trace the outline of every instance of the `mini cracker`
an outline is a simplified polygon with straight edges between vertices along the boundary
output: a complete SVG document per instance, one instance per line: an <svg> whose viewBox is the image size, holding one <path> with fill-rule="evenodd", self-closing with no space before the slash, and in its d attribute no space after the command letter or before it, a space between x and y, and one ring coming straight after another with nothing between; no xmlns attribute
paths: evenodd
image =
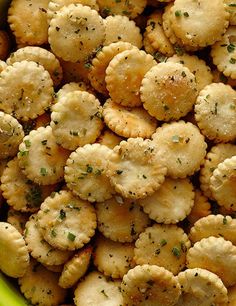
<svg viewBox="0 0 236 306"><path fill-rule="evenodd" d="M79 147L76 151L72 152L67 162L65 169L65 180L69 189L74 193L79 196L83 199L92 202L102 202L112 197L115 192L111 185L109 180L106 175L106 170L108 163L112 150L105 146L97 143L90 145L86 145L83 147Z"/></svg>
<svg viewBox="0 0 236 306"><path fill-rule="evenodd" d="M32 130L29 135L25 136L22 143L20 144L18 156L19 162L20 167L24 173L28 178L36 183L44 185L54 184L62 180L64 173L64 167L69 154L69 152L64 149L57 144L54 136L53 135L51 127L47 126L47 128L41 127L36 130Z"/></svg>
<svg viewBox="0 0 236 306"><path fill-rule="evenodd" d="M115 147L109 159L107 171L106 171L109 178L116 191L126 198L132 198L134 199L143 198L157 190L164 181L167 169L162 163L160 163L157 157L157 148L152 141L148 140L149 139L144 140L138 137L139 138L130 138L126 141L122 141L119 146Z"/></svg>
<svg viewBox="0 0 236 306"><path fill-rule="evenodd" d="M100 235L96 238L95 243L95 248L93 256L94 258L94 263L98 270L108 277L117 278L122 278L129 270L135 266L133 259L134 253L134 244L115 242Z"/></svg>
<svg viewBox="0 0 236 306"><path fill-rule="evenodd" d="M161 267L154 265L139 265L134 268L129 270L127 274L123 278L121 285L121 290L124 300L124 305L131 306L136 305L140 305L171 306L175 305L181 293L180 286L177 280L171 272Z"/></svg>
<svg viewBox="0 0 236 306"><path fill-rule="evenodd" d="M76 63L68 61L64 61L61 59L60 58L60 63L62 67L63 71L63 80L65 83L74 82L80 82L82 81L86 83L87 84L89 83L88 76L89 71L91 66L89 63L80 62L76 62Z"/></svg>
<svg viewBox="0 0 236 306"><path fill-rule="evenodd" d="M24 294L25 298L30 301L33 305L44 306L53 306L59 305L65 301L66 294L66 290L62 289L58 284L58 277L59 279L58 273L50 272L52 271L47 270L44 266L32 259L31 260L30 265L27 270L23 277L19 278L18 282L20 287L20 291Z"/></svg>
<svg viewBox="0 0 236 306"><path fill-rule="evenodd" d="M236 244L236 234L235 236L236 228L236 220L231 218L230 216L224 216L219 214L217 215L211 215L204 217L197 221L191 229L189 236L190 240L194 243L201 240L201 239L210 237L211 236L218 237L222 237L226 240L227 240L231 241L235 246Z"/></svg>
<svg viewBox="0 0 236 306"><path fill-rule="evenodd" d="M211 2L202 0L197 1L187 0L176 0L172 6L170 16L172 29L177 37L182 40L183 44L188 46L199 47L204 47L208 45L211 45L218 40L220 40L225 31L228 26L229 22L229 14L226 10L223 0L216 0ZM214 20L212 20L212 12L214 12ZM209 19L211 21L209 24ZM204 30L207 28L207 31Z"/></svg>
<svg viewBox="0 0 236 306"><path fill-rule="evenodd" d="M29 214L27 213L23 213L19 211L15 210L14 209L10 207L7 214L7 222L14 226L20 233L21 234L23 235L25 227L25 225L29 218Z"/></svg>
<svg viewBox="0 0 236 306"><path fill-rule="evenodd" d="M172 56L174 53L174 49L168 38L166 36L163 29L162 22L162 14L160 11L156 11L149 16L147 23L146 32L147 38L154 49L168 56Z"/></svg>
<svg viewBox="0 0 236 306"><path fill-rule="evenodd" d="M73 82L67 83L61 87L59 91L56 94L55 101L58 102L59 102L61 98L65 98L63 97L68 93L70 93L76 91L88 91L89 89L89 85L82 81L80 82Z"/></svg>
<svg viewBox="0 0 236 306"><path fill-rule="evenodd" d="M212 46L211 54L213 61L213 62L217 67L219 71L223 72L224 75L233 79L236 79L235 65L236 61L236 50L235 46L236 32L236 26L230 26L222 37L220 41L216 43Z"/></svg>
<svg viewBox="0 0 236 306"><path fill-rule="evenodd" d="M91 246L88 246L81 250L72 258L65 264L63 270L59 279L59 283L60 287L65 288L69 288L75 285L80 278L84 276L84 275L87 271L90 263L90 259L92 254L92 250L93 250Z"/></svg>
<svg viewBox="0 0 236 306"><path fill-rule="evenodd" d="M227 209L231 209L236 210L236 190L235 186L236 176L236 156L233 156L233 157L226 159L221 163L220 163L214 171L212 176L210 179L210 189L212 193L213 197L217 202L219 205L223 206Z"/></svg>
<svg viewBox="0 0 236 306"><path fill-rule="evenodd" d="M71 4L79 4L87 6L91 7L90 8L98 11L99 9L96 0L50 0L49 3L47 13L48 21L50 24L50 20L56 16L58 12L63 6L67 6Z"/></svg>
<svg viewBox="0 0 236 306"><path fill-rule="evenodd" d="M7 202L9 206L13 207L15 210L23 212L28 212L32 213L37 211L45 198L51 194L54 190L55 186L51 185L47 186L35 184L24 175L19 166L19 162L16 156L13 160L9 161L1 176L1 188L3 195Z"/></svg>
<svg viewBox="0 0 236 306"><path fill-rule="evenodd" d="M102 203L96 203L96 211L98 222L98 229L105 237L110 239L114 241L125 242L131 242L137 239L140 233L144 231L145 229L150 223L148 216L144 213L142 209L138 204L131 200L125 199L118 195L116 195L112 198ZM116 222L113 221L116 220Z"/></svg>
<svg viewBox="0 0 236 306"><path fill-rule="evenodd" d="M138 201L138 204L142 206L144 210L149 216L150 218L154 220L158 223L170 224L171 223L177 223L185 218L189 214L194 203L194 195L193 186L189 180L190 179L174 179L166 178L164 182L156 192L152 195Z"/></svg>
<svg viewBox="0 0 236 306"><path fill-rule="evenodd" d="M123 139L123 138L117 135L110 130L109 129L105 129L107 130L104 130L102 134L101 134L97 140L97 142L108 147L108 148L113 149L117 144L118 146Z"/></svg>
<svg viewBox="0 0 236 306"><path fill-rule="evenodd" d="M12 114L18 119L25 121L36 118L38 116L44 113L45 111L50 105L52 101L53 89L53 83L49 74L42 66L30 61L21 61L9 66L0 73L0 92L1 100L0 109L7 113Z"/></svg>
<svg viewBox="0 0 236 306"><path fill-rule="evenodd" d="M71 4L61 8L50 22L48 34L49 36L49 41L51 48L55 54L63 59L63 60L72 62L85 61L89 56L93 52L103 43L105 36L105 28L103 22L103 20L97 12L89 7L78 4Z"/></svg>
<svg viewBox="0 0 236 306"><path fill-rule="evenodd" d="M125 107L115 103L109 98L103 106L103 112L104 120L107 125L111 130L117 134L126 138L132 137L134 138L139 137L146 138L150 138L155 131L157 127L157 121L146 112L147 111L140 107L135 108L131 108Z"/></svg>
<svg viewBox="0 0 236 306"><path fill-rule="evenodd" d="M140 94L140 88L142 80L144 76L150 68L152 68L156 63L151 55L143 51L133 48L133 49L121 52L114 57L109 64L106 70L106 77L105 79L110 96L113 101L124 106L133 107L141 105Z"/></svg>
<svg viewBox="0 0 236 306"><path fill-rule="evenodd" d="M219 277L215 274L207 270L199 268L193 269L188 269L178 274L177 279L181 287L182 293L178 302L176 306L200 305L204 306L211 305L225 305L228 301L227 290Z"/></svg>
<svg viewBox="0 0 236 306"><path fill-rule="evenodd" d="M117 2L117 0L97 0L97 2L100 8L100 11L103 16L112 15L123 15L127 16L132 19L136 17L143 12L144 9L147 3L147 0L131 0L127 1L125 0L121 0Z"/></svg>
<svg viewBox="0 0 236 306"><path fill-rule="evenodd" d="M4 159L16 155L19 145L21 142L24 136L22 125L12 116L0 111L0 159Z"/></svg>
<svg viewBox="0 0 236 306"><path fill-rule="evenodd" d="M11 54L9 58L7 59L7 63L8 65L12 65L13 63L18 62L25 60L29 61L33 61L43 66L49 73L53 81L55 86L59 85L62 79L62 69L60 65L60 63L53 53L47 50L40 47L34 46L26 46L28 47L21 48Z"/></svg>
<svg viewBox="0 0 236 306"><path fill-rule="evenodd" d="M108 96L108 92L106 88L106 84L105 80L106 74L106 70L110 62L113 58L113 57L119 53L123 52L123 51L132 49L133 47L130 43L121 41L103 47L100 52L98 52L92 61L92 65L88 76L91 83L94 88L101 93L107 96Z"/></svg>
<svg viewBox="0 0 236 306"><path fill-rule="evenodd" d="M41 0L37 1L29 0L12 0L8 12L8 21L9 25L15 36L18 43L22 44L37 45L41 45L47 43L48 36L47 11L49 0Z"/></svg>
<svg viewBox="0 0 236 306"><path fill-rule="evenodd" d="M109 16L104 20L105 28L105 38L104 45L108 45L112 43L121 41L124 42L128 42L137 47L140 48L142 47L142 35L141 35L139 27L137 26L133 20L131 20L126 16L115 15L113 16Z"/></svg>
<svg viewBox="0 0 236 306"><path fill-rule="evenodd" d="M96 216L94 207L89 202L81 200L81 199L73 195L71 192L63 190L62 192L56 193L52 196L45 199L38 213L38 223L45 240L54 247L63 250L74 250L83 247L84 244L88 243L95 232L96 226Z"/></svg>
<svg viewBox="0 0 236 306"><path fill-rule="evenodd" d="M0 268L2 272L11 277L16 278L23 276L26 272L29 265L29 254L23 237L14 226L6 222L0 222Z"/></svg>
<svg viewBox="0 0 236 306"><path fill-rule="evenodd" d="M207 65L205 61L199 58L195 55L190 55L188 54L178 55L177 54L173 56L169 58L168 58L167 62L171 62L183 64L185 66L190 70L190 72L194 74L197 86L198 92L204 88L207 85L211 84L213 79L213 75L212 75L210 67L208 66Z"/></svg>
<svg viewBox="0 0 236 306"><path fill-rule="evenodd" d="M236 282L236 275L235 271L236 263L236 246L233 246L231 242L222 238L210 237L209 238L205 238L195 243L193 247L188 250L187 257L187 268L201 268L206 269L214 273L220 277L226 287L233 286Z"/></svg>
<svg viewBox="0 0 236 306"><path fill-rule="evenodd" d="M122 296L120 290L120 280L112 280L105 277L102 273L95 271L91 271L93 272L88 273L84 280L80 282L74 292L74 301L76 306L90 306L94 305L99 306L103 306L107 305L112 306L122 305L123 301Z"/></svg>
<svg viewBox="0 0 236 306"><path fill-rule="evenodd" d="M93 143L100 134L103 127L101 116L102 109L99 100L93 95L87 92L83 91L74 91L64 95L64 96L59 99L57 103L53 105L52 109L51 118L51 123L50 123L54 137L56 138L57 143L66 149L70 150L74 150L78 147L89 143Z"/></svg>
<svg viewBox="0 0 236 306"><path fill-rule="evenodd" d="M39 227L37 223L37 216L38 215L35 214L31 215L28 222L26 223L25 228L24 236L27 246L28 250L33 258L34 258L39 262L46 265L60 265L65 263L71 257L72 253L73 252L59 250L54 248L49 244L45 241L40 231Z"/></svg>
<svg viewBox="0 0 236 306"><path fill-rule="evenodd" d="M234 140L236 137L236 93L234 89L230 86L222 83L212 83L204 88L200 93L197 99L195 107L195 118L200 129L205 136L211 140L215 142L228 142Z"/></svg>
<svg viewBox="0 0 236 306"><path fill-rule="evenodd" d="M144 76L140 90L141 94L141 100L145 109L154 117L159 120L165 121L176 120L186 115L192 108L197 96L197 87L194 75L190 71L187 67L177 63L167 62L169 63L160 63L149 70Z"/></svg>
<svg viewBox="0 0 236 306"><path fill-rule="evenodd" d="M202 167L200 171L200 177L199 177L201 185L200 184L202 192L203 190L204 195L211 199L213 199L210 188L209 189L210 179L211 175L212 176L213 172L221 162L222 162L227 158L229 158L235 155L236 155L236 145L231 144L227 143L225 144L221 143L212 147L208 153L207 154L204 162Z"/></svg>
<svg viewBox="0 0 236 306"><path fill-rule="evenodd" d="M173 178L183 178L187 176L192 174L199 169L205 157L207 144L205 143L204 138L196 126L189 122L180 121L178 122L174 122L167 124L163 124L153 135L153 140L156 146L157 145L159 149L158 153L159 157L168 168L167 174ZM196 152L196 147L198 149Z"/></svg>
<svg viewBox="0 0 236 306"><path fill-rule="evenodd" d="M136 263L141 265L144 264L158 265L167 269L176 275L185 267L186 263L186 251L190 248L191 244L187 236L181 228L175 225L154 224L152 227L148 227L144 232L140 234L139 238L136 240L135 245L134 253L135 253L134 259Z"/></svg>

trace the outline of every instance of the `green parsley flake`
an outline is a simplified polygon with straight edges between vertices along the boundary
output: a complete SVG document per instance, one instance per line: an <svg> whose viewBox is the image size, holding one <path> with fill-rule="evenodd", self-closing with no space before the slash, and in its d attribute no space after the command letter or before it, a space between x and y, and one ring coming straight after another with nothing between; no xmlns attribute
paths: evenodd
<svg viewBox="0 0 236 306"><path fill-rule="evenodd" d="M181 250L177 247L173 247L172 250L173 255L178 258L180 258L181 254Z"/></svg>
<svg viewBox="0 0 236 306"><path fill-rule="evenodd" d="M67 239L73 242L75 240L76 236L77 235L72 234L74 233L68 232L67 238L69 238Z"/></svg>
<svg viewBox="0 0 236 306"><path fill-rule="evenodd" d="M40 173L42 176L46 176L48 173L46 168L42 168L40 169Z"/></svg>

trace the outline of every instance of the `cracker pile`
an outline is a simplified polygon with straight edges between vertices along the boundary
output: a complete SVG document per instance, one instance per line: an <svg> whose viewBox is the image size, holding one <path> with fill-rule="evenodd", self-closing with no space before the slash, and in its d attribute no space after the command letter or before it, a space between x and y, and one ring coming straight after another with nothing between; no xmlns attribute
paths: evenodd
<svg viewBox="0 0 236 306"><path fill-rule="evenodd" d="M236 0L230 0L50 0L13 0L8 11L9 31L0 31L0 202L0 268L6 275L18 279L19 289L31 305L52 306L64 305L89 306L186 306L195 305L211 306L236 305L236 91ZM10 30L15 41L11 43Z"/></svg>

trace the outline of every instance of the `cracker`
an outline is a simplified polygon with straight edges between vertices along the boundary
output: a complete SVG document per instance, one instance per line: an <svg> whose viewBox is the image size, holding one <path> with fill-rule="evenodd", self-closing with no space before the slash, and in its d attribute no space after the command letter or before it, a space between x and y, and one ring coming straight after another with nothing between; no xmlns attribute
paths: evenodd
<svg viewBox="0 0 236 306"><path fill-rule="evenodd" d="M217 215L209 215L198 220L191 229L189 236L189 239L194 243L201 240L201 239L210 237L211 236L218 237L222 237L226 240L228 240L232 242L232 244L236 245L236 234L235 236L236 228L236 220L231 218L230 216L224 216L219 214Z"/></svg>
<svg viewBox="0 0 236 306"><path fill-rule="evenodd" d="M83 5L88 6L92 9L98 11L99 9L96 0L50 0L49 3L47 12L48 22L49 24L50 22L50 20L56 16L58 12L63 6L67 6L71 4L79 4Z"/></svg>
<svg viewBox="0 0 236 306"><path fill-rule="evenodd" d="M0 60L0 74L7 66L6 62L2 60Z"/></svg>
<svg viewBox="0 0 236 306"><path fill-rule="evenodd" d="M136 199L143 198L157 190L164 181L167 169L157 158L157 148L152 141L148 139L144 140L139 137L137 138L130 138L126 141L122 141L119 146L116 146L113 150L109 158L108 167L106 171L111 183L114 187L116 191L126 198L131 198Z"/></svg>
<svg viewBox="0 0 236 306"><path fill-rule="evenodd" d="M139 137L146 138L150 138L155 131L157 127L158 123L154 118L149 115L147 111L140 107L130 108L117 104L110 99L108 99L103 107L103 114L104 120L107 126L114 132L120 136L127 138L132 137L134 138Z"/></svg>
<svg viewBox="0 0 236 306"><path fill-rule="evenodd" d="M113 15L123 15L127 16L132 19L142 13L147 3L147 0L128 0L130 1L122 0L117 2L117 0L97 0L98 5L99 5L102 16Z"/></svg>
<svg viewBox="0 0 236 306"><path fill-rule="evenodd" d="M194 204L190 213L187 217L187 219L190 223L192 225L198 220L201 218L208 216L211 212L211 207L210 202L209 202L207 197L203 195L203 194L200 190L196 189L195 191Z"/></svg>
<svg viewBox="0 0 236 306"><path fill-rule="evenodd" d="M135 266L133 259L134 253L134 245L130 243L125 243L115 242L100 235L95 239L95 248L93 256L94 256L94 264L100 272L107 276L114 278L122 278L129 270Z"/></svg>
<svg viewBox="0 0 236 306"><path fill-rule="evenodd" d="M17 157L10 161L9 161L1 176L1 188L3 195L7 202L9 206L13 208L18 211L24 212L28 212L32 213L37 211L44 199L48 196L54 191L55 187L54 185L45 186L36 184L27 178L20 169L19 164Z"/></svg>
<svg viewBox="0 0 236 306"><path fill-rule="evenodd" d="M143 34L143 45L145 52L154 56L154 55L157 51L151 44L151 43L147 35L147 31L146 30Z"/></svg>
<svg viewBox="0 0 236 306"><path fill-rule="evenodd" d="M95 51L103 42L105 37L105 28L103 22L103 20L97 12L89 7L78 4L70 4L70 5L62 7L52 19L50 22L48 33L49 37L48 38L52 51L64 60L74 62L87 60L91 53Z"/></svg>
<svg viewBox="0 0 236 306"><path fill-rule="evenodd" d="M48 35L47 13L47 9L49 0L41 0L37 1L29 0L12 0L8 12L8 22L12 31L15 36L17 41L21 44L36 45L41 45L47 43Z"/></svg>
<svg viewBox="0 0 236 306"><path fill-rule="evenodd" d="M104 20L105 28L105 39L104 44L105 46L119 41L128 42L137 47L140 49L142 46L142 35L141 35L139 27L137 26L136 25L134 21L129 19L127 16L115 15L113 16L109 16Z"/></svg>
<svg viewBox="0 0 236 306"><path fill-rule="evenodd" d="M217 167L213 172L212 176L210 179L210 187L213 197L217 202L219 205L223 206L227 209L231 209L236 210L236 190L235 186L236 170L236 156L233 156L233 157L226 159L221 163L217 166Z"/></svg>
<svg viewBox="0 0 236 306"><path fill-rule="evenodd" d="M146 32L147 38L154 49L157 50L163 54L167 56L172 56L174 53L174 49L168 38L166 36L163 29L162 22L163 24L162 17L162 12L160 11L156 11L150 15L147 22Z"/></svg>
<svg viewBox="0 0 236 306"><path fill-rule="evenodd" d="M82 81L80 82L73 82L67 83L61 87L59 91L56 94L56 99L55 97L56 102L59 102L61 98L63 99L66 94L71 92L78 91L88 91L89 89L89 85Z"/></svg>
<svg viewBox="0 0 236 306"><path fill-rule="evenodd" d="M105 129L107 130L104 130L102 134L101 134L97 140L97 142L108 147L108 148L113 149L117 144L118 146L123 139L123 138L117 135L110 130L109 129Z"/></svg>
<svg viewBox="0 0 236 306"><path fill-rule="evenodd" d="M14 209L10 207L8 210L7 217L7 222L14 226L20 233L20 234L24 235L23 234L25 228L25 225L29 218L29 214L27 213L23 213Z"/></svg>
<svg viewBox="0 0 236 306"><path fill-rule="evenodd" d="M195 107L195 118L199 127L201 131L207 138L216 142L228 142L234 140L236 137L236 95L235 91L228 85L220 83L212 83L204 88L200 93L197 99Z"/></svg>
<svg viewBox="0 0 236 306"><path fill-rule="evenodd" d="M220 72L223 72L224 75L233 79L236 79L235 65L236 63L236 48L235 41L236 31L236 27L234 26L230 26L227 30L225 34L222 36L220 41L215 43L212 47L211 54L213 62L217 67Z"/></svg>
<svg viewBox="0 0 236 306"><path fill-rule="evenodd" d="M76 151L72 152L67 162L65 169L65 180L69 189L73 191L73 193L79 196L83 199L92 202L102 202L112 197L115 192L111 185L109 180L106 175L106 169L108 165L108 161L112 150L105 146L97 143L91 145L89 144L83 147L79 147Z"/></svg>
<svg viewBox="0 0 236 306"><path fill-rule="evenodd" d="M80 82L82 81L86 83L87 84L89 83L88 76L88 74L90 70L91 65L87 63L82 62L78 62L74 63L68 61L64 61L61 59L60 58L60 63L62 67L63 71L63 79L65 83L74 82Z"/></svg>
<svg viewBox="0 0 236 306"><path fill-rule="evenodd" d="M235 272L236 262L236 246L233 246L231 242L227 241L223 238L209 237L210 238L205 238L195 243L193 247L188 250L187 257L187 268L199 268L206 269L214 273L220 277L226 287L233 286L236 282L236 276Z"/></svg>
<svg viewBox="0 0 236 306"><path fill-rule="evenodd" d="M113 101L124 106L133 107L141 105L140 94L140 88L142 80L144 76L151 67L155 66L156 63L151 55L143 51L133 48L133 49L121 52L114 57L110 62L106 70L106 77L105 79L110 96ZM120 90L121 87L124 90Z"/></svg>
<svg viewBox="0 0 236 306"><path fill-rule="evenodd" d="M211 199L213 199L211 191L209 187L210 181L210 177L212 176L213 172L221 162L222 162L227 158L229 158L235 155L236 155L236 145L220 143L213 146L207 154L204 162L202 167L200 171L200 175L199 177L201 190L203 191L204 195Z"/></svg>
<svg viewBox="0 0 236 306"><path fill-rule="evenodd" d="M12 116L1 111L0 112L0 159L4 159L16 155L19 145L21 142L24 136L24 132L21 124Z"/></svg>
<svg viewBox="0 0 236 306"><path fill-rule="evenodd" d="M89 202L81 200L80 198L76 197L69 191L64 190L56 193L52 196L45 199L38 213L38 224L45 240L54 247L63 250L74 250L83 247L84 244L88 243L95 232L96 226L96 216L94 207Z"/></svg>
<svg viewBox="0 0 236 306"><path fill-rule="evenodd" d="M165 268L171 272L176 275L185 267L186 263L186 253L191 245L188 237L181 228L175 225L155 224L152 226L147 228L144 232L140 234L138 238L135 243L134 256L135 263L140 265L144 264L157 265Z"/></svg>
<svg viewBox="0 0 236 306"><path fill-rule="evenodd" d="M129 270L128 272L123 278L121 285L121 290L124 300L124 305L130 306L137 305L150 305L161 306L163 305L168 306L175 305L181 293L180 286L177 280L171 272L161 267L154 265L148 265L139 265L134 268Z"/></svg>
<svg viewBox="0 0 236 306"><path fill-rule="evenodd" d="M84 275L88 269L92 252L92 248L91 246L87 246L74 255L74 257L72 258L65 264L62 272L59 279L59 283L60 287L65 288L69 288L75 285L80 278L84 276Z"/></svg>
<svg viewBox="0 0 236 306"><path fill-rule="evenodd" d="M199 170L200 166L205 158L207 144L205 143L204 138L201 134L199 130L196 126L189 122L179 121L180 122L175 122L163 124L153 135L153 140L156 146L157 145L159 149L158 154L160 159L162 159L164 163L167 167L167 174L173 178L183 178L190 175ZM198 149L196 152L196 147Z"/></svg>
<svg viewBox="0 0 236 306"><path fill-rule="evenodd" d="M94 95L84 91L74 91L66 94L58 100L56 104L53 105L52 110L51 117L51 121L50 125L52 129L52 132L56 140L56 142L66 149L71 150L75 150L78 146L82 146L86 144L95 142L95 141L100 134L103 127L101 116L102 109L99 101Z"/></svg>
<svg viewBox="0 0 236 306"><path fill-rule="evenodd" d="M56 306L64 302L66 297L66 290L59 287L58 282L59 274L47 270L44 266L32 259L31 260L30 265L27 270L24 276L18 279L19 287L20 285L20 290L28 301L34 305L43 306Z"/></svg>
<svg viewBox="0 0 236 306"><path fill-rule="evenodd" d="M76 306L92 306L90 305L102 306L106 305L113 306L122 305L123 301L122 296L120 290L120 280L112 280L107 278L101 273L96 271L92 271L79 283L74 292L74 301Z"/></svg>
<svg viewBox="0 0 236 306"><path fill-rule="evenodd" d="M229 23L229 14L226 10L224 4L222 0L216 0L211 2L202 0L197 1L187 0L178 0L174 2L174 3L170 13L171 25L174 32L177 37L182 40L183 44L189 46L198 47L204 47L208 45L211 45L215 42L221 39L221 37L224 33ZM214 12L214 21L212 18L212 12ZM207 31L204 30L207 28Z"/></svg>
<svg viewBox="0 0 236 306"><path fill-rule="evenodd" d="M0 159L0 180L2 175L2 174L8 162L8 159ZM5 201L3 197L1 187L1 182L0 185L0 208Z"/></svg>
<svg viewBox="0 0 236 306"><path fill-rule="evenodd" d="M8 56L11 46L11 42L8 32L7 32L4 30L0 30L0 60L6 60L7 56Z"/></svg>
<svg viewBox="0 0 236 306"><path fill-rule="evenodd" d="M12 65L13 63L18 62L25 60L29 61L33 61L43 66L49 73L52 79L55 86L59 85L62 79L62 69L59 61L52 52L49 51L43 48L35 46L26 46L28 47L21 48L12 53L11 54L9 58L7 59L7 63L8 65Z"/></svg>
<svg viewBox="0 0 236 306"><path fill-rule="evenodd" d="M171 62L183 64L185 66L194 74L197 86L198 92L199 92L207 85L211 84L213 79L213 74L212 76L211 70L209 66L207 66L206 62L195 55L190 55L188 54L178 55L177 54L173 56L169 58L168 58L167 62Z"/></svg>
<svg viewBox="0 0 236 306"><path fill-rule="evenodd" d="M9 223L5 222L0 222L0 268L2 272L11 277L16 278L23 276L25 274L29 264L29 254L23 237L15 227Z"/></svg>
<svg viewBox="0 0 236 306"><path fill-rule="evenodd" d="M230 14L229 23L231 25L236 25L236 1L234 0L224 0L225 6L226 4L226 9L229 13Z"/></svg>
<svg viewBox="0 0 236 306"><path fill-rule="evenodd" d="M53 89L53 84L49 74L42 66L30 61L20 61L22 62L17 62L3 70L0 75L0 94L1 98L0 109L7 113L12 114L18 119L25 121L36 118L38 116L44 113L45 111L50 105L52 101Z"/></svg>
<svg viewBox="0 0 236 306"><path fill-rule="evenodd" d="M69 152L58 145L52 131L51 126L41 127L36 130L32 130L29 135L25 136L22 143L20 144L19 149L18 155L19 165L23 172L29 179L38 184L43 185L47 185L54 184L62 180L64 173L64 167L69 154Z"/></svg>
<svg viewBox="0 0 236 306"><path fill-rule="evenodd" d="M45 241L40 231L40 229L37 223L37 214L32 214L34 215L31 215L28 222L26 223L25 228L24 236L27 246L28 250L33 258L34 258L39 262L46 265L61 265L65 263L71 256L72 252L68 251L64 251L57 249L54 248L49 244Z"/></svg>
<svg viewBox="0 0 236 306"><path fill-rule="evenodd" d="M228 301L227 290L219 277L215 274L207 270L199 268L193 269L188 269L178 274L177 279L181 287L182 293L181 297L176 305L180 306L195 305L205 305L203 306L212 305L225 305Z"/></svg>
<svg viewBox="0 0 236 306"><path fill-rule="evenodd" d="M190 71L189 69L181 64L169 62L167 63L160 63L149 70L143 78L140 90L141 94L141 100L145 109L154 117L158 120L164 121L177 120L187 114L192 109L197 97L197 87L194 75Z"/></svg>
<svg viewBox="0 0 236 306"><path fill-rule="evenodd" d="M102 203L96 203L95 207L98 221L98 229L106 238L123 243L126 242L131 242L137 239L139 235L150 223L148 216L144 213L142 209L138 204L131 200L125 199L118 195L115 195L113 198ZM116 220L116 222L113 221Z"/></svg>
<svg viewBox="0 0 236 306"><path fill-rule="evenodd" d="M107 96L108 96L108 92L106 88L106 84L105 80L106 74L106 70L110 62L113 58L113 57L119 53L123 52L123 51L132 49L133 47L130 43L121 41L103 47L100 52L98 52L92 61L92 65L88 76L91 83L94 88L99 92Z"/></svg>
<svg viewBox="0 0 236 306"><path fill-rule="evenodd" d="M154 194L138 201L138 204L142 206L144 210L149 216L150 218L154 220L158 223L170 224L171 223L177 223L185 218L190 212L194 204L194 195L193 186L189 179L176 179L166 178L164 182L160 187Z"/></svg>

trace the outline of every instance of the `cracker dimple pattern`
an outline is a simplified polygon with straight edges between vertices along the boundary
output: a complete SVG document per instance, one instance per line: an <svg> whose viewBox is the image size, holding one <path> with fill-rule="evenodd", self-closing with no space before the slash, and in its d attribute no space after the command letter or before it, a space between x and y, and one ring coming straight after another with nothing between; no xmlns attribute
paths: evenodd
<svg viewBox="0 0 236 306"><path fill-rule="evenodd" d="M83 61L87 60L90 54L96 50L103 43L105 36L105 29L103 20L97 12L89 7L78 4L70 4L70 5L62 7L56 15L50 22L48 36L49 34L49 42L52 49L55 54L63 59L63 60L72 62Z"/></svg>
<svg viewBox="0 0 236 306"><path fill-rule="evenodd" d="M135 49L124 51L116 55L111 61L108 66L106 70L106 77L105 79L110 96L112 100L121 105L126 106L133 107L141 105L140 94L140 88L142 80L144 76L150 68L152 68L156 63L151 55L143 51L139 50L135 48Z"/></svg>

